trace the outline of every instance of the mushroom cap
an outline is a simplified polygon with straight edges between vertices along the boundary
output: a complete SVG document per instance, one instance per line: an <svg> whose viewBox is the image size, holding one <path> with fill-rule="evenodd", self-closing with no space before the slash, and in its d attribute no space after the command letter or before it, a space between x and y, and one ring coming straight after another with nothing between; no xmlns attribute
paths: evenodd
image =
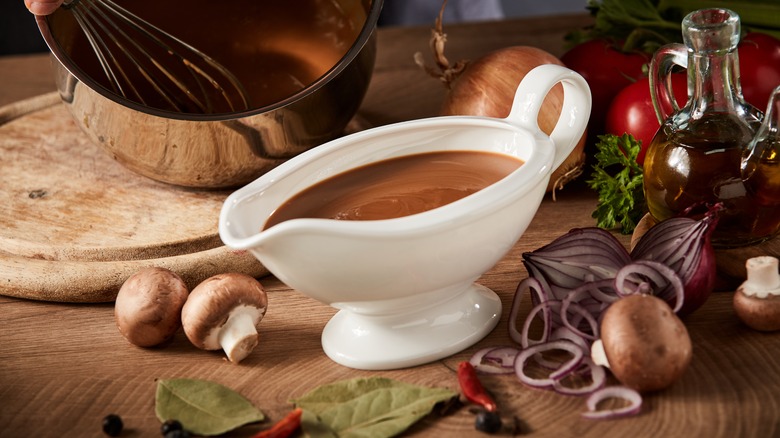
<svg viewBox="0 0 780 438"><path fill-rule="evenodd" d="M115 321L120 332L130 343L143 347L158 345L172 336L181 325L181 310L188 296L188 289L182 278L170 270L158 267L148 267L140 270L128 278L123 284L117 294L115 305Z"/></svg>
<svg viewBox="0 0 780 438"><path fill-rule="evenodd" d="M267 309L267 295L259 281L249 275L238 273L227 273L213 276L198 284L191 292L182 310L182 322L185 333L190 341L199 348L209 350L216 350L222 348L217 338L216 333L227 321L232 311L237 309L248 310L253 314L255 328L260 323Z"/></svg>
<svg viewBox="0 0 780 438"><path fill-rule="evenodd" d="M780 330L780 296L772 295L762 298L745 294L741 287L734 293L733 302L733 307L739 319L752 329L762 331L775 331Z"/></svg>
<svg viewBox="0 0 780 438"><path fill-rule="evenodd" d="M601 325L601 338L610 369L617 379L623 384L640 392L656 391L668 387L682 375L690 363L692 356L692 344L686 327L665 301L654 296L642 294L637 294L622 298L611 304L604 313Z"/></svg>

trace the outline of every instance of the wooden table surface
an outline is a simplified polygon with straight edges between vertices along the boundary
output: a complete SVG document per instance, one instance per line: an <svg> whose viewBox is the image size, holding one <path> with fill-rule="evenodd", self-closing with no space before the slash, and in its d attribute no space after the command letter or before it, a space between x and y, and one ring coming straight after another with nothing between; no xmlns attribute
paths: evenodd
<svg viewBox="0 0 780 438"><path fill-rule="evenodd" d="M181 332L162 348L142 349L125 342L115 327L112 304L84 305L51 303L0 297L0 437L62 436L69 437L102 436L101 421L108 412L122 415L127 430L122 436L159 436L159 423L154 414L155 379L181 377L214 380L239 392L275 420L290 409L289 400L325 383L361 376L385 376L416 384L456 388L454 367L478 348L509 343L506 326L509 307L518 282L526 276L520 260L520 253L538 248L573 227L591 226L595 196L580 183L560 191L556 202L546 198L532 224L515 248L479 282L500 294L505 310L497 329L471 349L441 361L409 369L382 372L358 371L330 362L320 347L320 331L336 310L300 295L271 276L260 279L269 291L269 311L261 327L262 344L240 366L227 363L219 353L196 350ZM667 390L646 396L641 415L619 420L591 421L579 417L585 408L583 399L525 387L512 376L488 377L485 384L495 393L504 412L521 419L523 435L546 437L592 436L641 437L780 437L780 333L758 333L745 328L733 315L730 292L718 292L701 308L685 320L694 344L694 360L683 378ZM445 90L415 67L411 56L417 51L428 53L429 28L388 28L380 30L376 73L360 114L373 125L435 114ZM516 44L534 45L561 55L564 33L587 22L587 16L447 26L449 58L475 58L491 49ZM47 55L0 58L0 106L54 90ZM408 431L406 436L480 436L473 428L473 415L464 409L446 417L428 417ZM264 426L252 425L233 432L228 436L249 436Z"/></svg>

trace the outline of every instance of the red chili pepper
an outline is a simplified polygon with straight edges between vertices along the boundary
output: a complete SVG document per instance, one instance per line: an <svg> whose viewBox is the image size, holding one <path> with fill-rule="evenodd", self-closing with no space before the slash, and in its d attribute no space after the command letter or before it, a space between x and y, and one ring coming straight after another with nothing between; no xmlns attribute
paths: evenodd
<svg viewBox="0 0 780 438"><path fill-rule="evenodd" d="M291 436L301 425L302 409L297 407L286 416L275 424L269 429L257 433L251 438L286 438Z"/></svg>
<svg viewBox="0 0 780 438"><path fill-rule="evenodd" d="M467 361L459 363L457 375L461 391L465 398L471 402L479 405L489 412L497 412L498 408L496 403L490 395L485 390L478 377L475 369L471 363Z"/></svg>

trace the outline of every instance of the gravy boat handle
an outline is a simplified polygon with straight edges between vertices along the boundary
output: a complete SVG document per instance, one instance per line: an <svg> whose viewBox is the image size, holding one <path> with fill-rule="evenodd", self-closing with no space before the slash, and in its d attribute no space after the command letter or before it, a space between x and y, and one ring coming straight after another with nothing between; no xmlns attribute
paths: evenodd
<svg viewBox="0 0 780 438"><path fill-rule="evenodd" d="M571 152L585 131L591 110L591 94L589 86L583 77L574 71L565 67L553 64L547 64L536 67L527 73L517 88L511 109L506 121L533 132L535 136L546 136L539 127L538 118L542 103L547 95L554 86L561 82L564 92L564 100L559 118L549 137L555 147L553 169L558 168Z"/></svg>

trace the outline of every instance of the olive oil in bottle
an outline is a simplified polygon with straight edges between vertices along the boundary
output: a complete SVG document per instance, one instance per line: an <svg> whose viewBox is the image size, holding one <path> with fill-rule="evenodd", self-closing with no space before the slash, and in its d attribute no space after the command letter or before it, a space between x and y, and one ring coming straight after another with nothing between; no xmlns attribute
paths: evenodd
<svg viewBox="0 0 780 438"><path fill-rule="evenodd" d="M644 164L644 191L650 214L658 221L682 214L690 214L720 202L723 206L719 222L712 236L712 244L717 247L734 247L755 244L777 233L780 208L774 195L768 195L770 187L779 186L776 155L758 158L762 151L752 145L764 117L762 112L743 100L740 87L737 46L740 34L739 15L727 9L703 9L689 13L682 22L684 44L672 44L659 49L653 57L650 70L651 94L661 127L649 145ZM667 78L677 66L687 67L689 99L686 105L668 115L659 102L671 100ZM746 177L746 165L751 175Z"/></svg>

